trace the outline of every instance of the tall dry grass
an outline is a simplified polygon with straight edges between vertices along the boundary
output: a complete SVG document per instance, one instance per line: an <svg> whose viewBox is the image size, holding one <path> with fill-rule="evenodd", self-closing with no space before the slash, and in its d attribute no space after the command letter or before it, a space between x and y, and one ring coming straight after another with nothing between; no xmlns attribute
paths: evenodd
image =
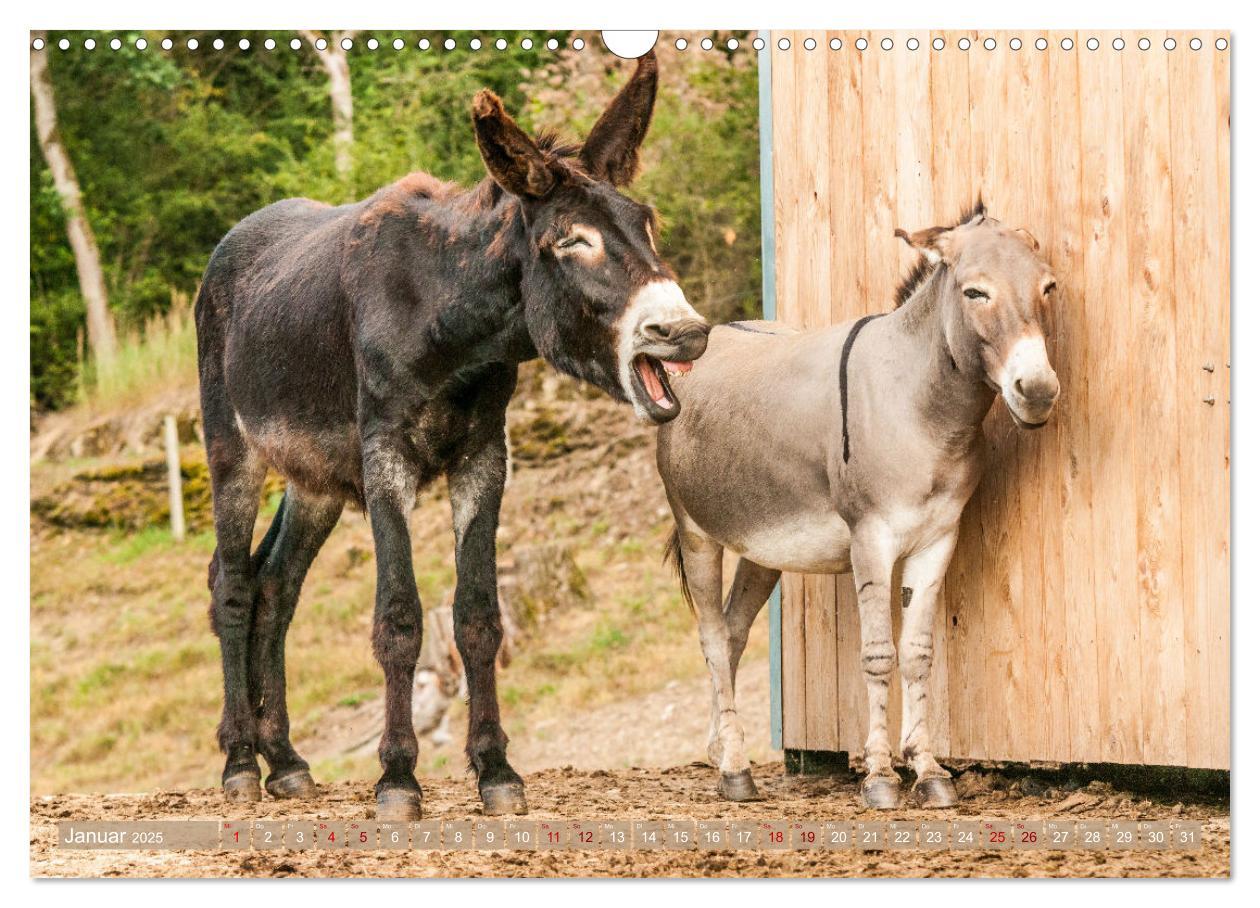
<svg viewBox="0 0 1260 908"><path fill-rule="evenodd" d="M170 390L193 386L197 383L197 347L192 305L188 293L173 291L171 305L167 312L150 318L140 329L129 332L121 337L115 362L107 366L81 358L79 366L79 396L81 402L94 412L128 408L152 397L155 390Z"/></svg>

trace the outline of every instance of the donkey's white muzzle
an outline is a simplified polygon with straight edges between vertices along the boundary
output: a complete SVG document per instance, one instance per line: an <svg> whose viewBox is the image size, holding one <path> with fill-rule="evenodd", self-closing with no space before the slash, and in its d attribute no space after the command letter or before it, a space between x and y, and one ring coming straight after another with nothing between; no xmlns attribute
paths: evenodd
<svg viewBox="0 0 1260 908"><path fill-rule="evenodd" d="M1045 424L1052 412L1060 392L1060 385L1056 374L1049 362L1043 335L1023 337L1012 347L1004 366L1001 387L1003 399L1016 422L1023 428L1036 428Z"/></svg>
<svg viewBox="0 0 1260 908"><path fill-rule="evenodd" d="M689 370L689 363L703 354L707 344L708 324L686 300L681 289L675 281L659 280L645 285L635 293L618 324L619 364L623 388L637 414L659 424L671 420L680 410L670 385L668 375L680 375Z"/></svg>

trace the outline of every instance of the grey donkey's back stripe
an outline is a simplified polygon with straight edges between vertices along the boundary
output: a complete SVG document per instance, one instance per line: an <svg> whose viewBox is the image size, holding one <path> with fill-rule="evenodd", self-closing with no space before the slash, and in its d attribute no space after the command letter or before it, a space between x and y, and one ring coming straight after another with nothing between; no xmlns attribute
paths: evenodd
<svg viewBox="0 0 1260 908"><path fill-rule="evenodd" d="M730 327L751 333L768 334L774 333L755 328L745 323L736 321L727 323L725 327Z"/></svg>
<svg viewBox="0 0 1260 908"><path fill-rule="evenodd" d="M850 441L848 425L848 362L853 344L859 332L870 320L880 317L881 313L864 316L854 324L843 345L839 371L839 377L842 417L842 430L843 460L846 464L850 458Z"/></svg>

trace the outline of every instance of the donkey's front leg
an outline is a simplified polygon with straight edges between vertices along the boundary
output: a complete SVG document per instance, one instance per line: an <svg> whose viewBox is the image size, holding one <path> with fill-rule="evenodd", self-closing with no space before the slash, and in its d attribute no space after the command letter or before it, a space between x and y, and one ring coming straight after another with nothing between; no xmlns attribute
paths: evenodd
<svg viewBox="0 0 1260 908"><path fill-rule="evenodd" d="M418 478L413 459L406 456L406 440L392 434L378 434L364 439L364 491L373 534L377 569L377 587L372 637L373 651L385 674L385 727L378 750L383 774L376 786L378 820L404 821L420 819L422 792L414 775L418 746L412 719L412 688L421 645L422 613L413 570L408 519L415 501Z"/></svg>
<svg viewBox="0 0 1260 908"><path fill-rule="evenodd" d="M934 759L929 732L928 688L933 656L933 628L940 589L954 550L957 534L955 530L905 560L902 584L912 590L911 600L904 615L899 650L902 684L902 725L901 752L914 769L917 778L911 793L915 800L925 807L948 807L956 805L957 797L951 777Z"/></svg>
<svg viewBox="0 0 1260 908"><path fill-rule="evenodd" d="M895 558L888 534L883 526L868 522L854 535L851 557L859 605L862 668L868 695L869 728L865 748L867 774L860 789L866 806L879 809L894 809L899 802L900 779L892 767L887 725L887 711L889 684L895 658L891 624L890 589Z"/></svg>
<svg viewBox="0 0 1260 908"><path fill-rule="evenodd" d="M507 737L501 725L496 685L496 657L503 637L497 587L495 539L507 469L507 450L501 426L460 457L448 475L456 543L457 583L453 611L454 633L468 682L469 710L466 751L471 767L475 772L485 815L523 814L528 811L523 781L506 760Z"/></svg>

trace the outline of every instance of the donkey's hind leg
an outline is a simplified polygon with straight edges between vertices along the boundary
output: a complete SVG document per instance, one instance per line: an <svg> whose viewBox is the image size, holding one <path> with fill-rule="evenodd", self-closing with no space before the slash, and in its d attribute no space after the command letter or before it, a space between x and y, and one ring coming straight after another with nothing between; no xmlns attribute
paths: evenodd
<svg viewBox="0 0 1260 908"><path fill-rule="evenodd" d="M286 699L285 640L307 570L338 521L343 505L341 498L316 496L289 486L276 519L279 529L269 550L256 552L258 587L250 649L251 688L256 691L258 748L271 769L265 787L276 798L309 797L316 791L307 762L298 755L291 744Z"/></svg>
<svg viewBox="0 0 1260 908"><path fill-rule="evenodd" d="M261 798L259 787L260 773L256 756L255 704L251 695L248 671L249 643L256 586L250 548L266 468L230 421L213 423L208 418L206 443L213 496L213 507L217 546L210 568L211 625L220 641L224 687L224 707L217 738L226 758L222 779L225 796L232 801L253 801ZM221 430L214 433L212 424Z"/></svg>
<svg viewBox="0 0 1260 908"><path fill-rule="evenodd" d="M697 529L680 523L678 530L682 568L697 617L702 648L708 667L714 694L714 713L716 717L718 750L719 792L725 799L737 801L751 800L758 797L745 754L743 730L736 711L731 666L730 642L722 605L722 546Z"/></svg>
<svg viewBox="0 0 1260 908"><path fill-rule="evenodd" d="M737 677L738 667L746 646L751 625L765 604L782 572L763 567L742 557L738 563L724 606L724 615L728 637L730 682L733 690L737 691ZM721 713L715 688L708 751L711 762L718 766L721 762L722 746L719 734ZM752 795L757 794L750 775L748 785Z"/></svg>
<svg viewBox="0 0 1260 908"><path fill-rule="evenodd" d="M768 600L781 576L781 571L763 567L742 557L737 565L734 578L724 609L730 643L731 673L733 684L737 673L739 663L746 647L749 633L752 624Z"/></svg>

